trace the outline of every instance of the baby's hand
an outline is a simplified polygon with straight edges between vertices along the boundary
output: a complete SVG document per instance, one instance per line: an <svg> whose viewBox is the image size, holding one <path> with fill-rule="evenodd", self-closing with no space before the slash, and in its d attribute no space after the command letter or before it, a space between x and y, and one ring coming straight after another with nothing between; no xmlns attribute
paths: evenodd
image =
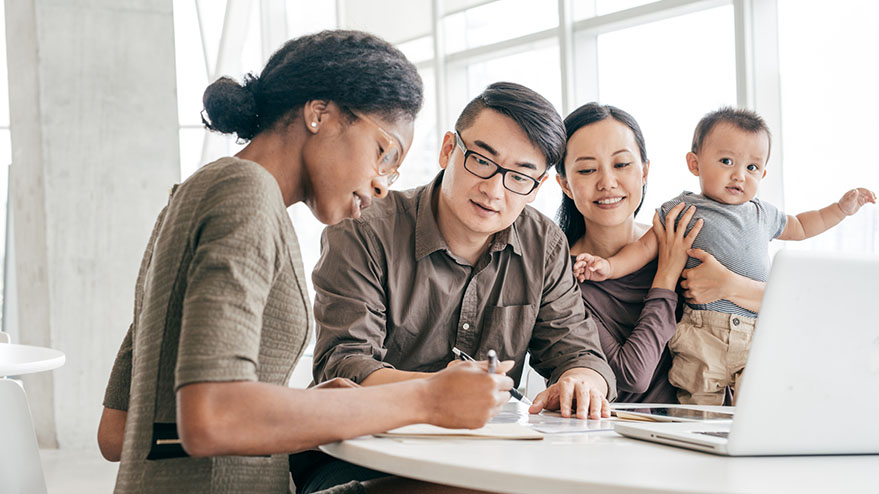
<svg viewBox="0 0 879 494"><path fill-rule="evenodd" d="M865 188L857 188L849 191L838 202L840 208L846 216L854 215L864 204L869 203L877 204L877 195L873 192Z"/></svg>
<svg viewBox="0 0 879 494"><path fill-rule="evenodd" d="M612 266L606 259L586 253L577 256L573 268L574 274L578 281L582 282L586 280L595 281L603 281L609 278L612 274Z"/></svg>

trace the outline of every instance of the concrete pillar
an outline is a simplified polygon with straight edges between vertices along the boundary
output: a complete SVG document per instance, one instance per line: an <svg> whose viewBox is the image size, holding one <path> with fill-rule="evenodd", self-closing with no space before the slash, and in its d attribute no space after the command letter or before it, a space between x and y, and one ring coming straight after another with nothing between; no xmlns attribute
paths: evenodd
<svg viewBox="0 0 879 494"><path fill-rule="evenodd" d="M179 180L179 163L172 0L5 0L12 150L11 205L14 217L18 312L20 343L49 346L66 352L67 364L56 371L28 376L25 382L41 447L94 448L103 391L116 350L132 318L134 284L140 259L157 213L165 203L169 186Z"/></svg>

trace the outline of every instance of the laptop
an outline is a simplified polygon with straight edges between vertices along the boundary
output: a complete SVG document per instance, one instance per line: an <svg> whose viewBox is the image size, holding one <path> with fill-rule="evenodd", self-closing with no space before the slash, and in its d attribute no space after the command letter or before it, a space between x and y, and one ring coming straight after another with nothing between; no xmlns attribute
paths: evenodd
<svg viewBox="0 0 879 494"><path fill-rule="evenodd" d="M856 454L879 454L879 256L846 255L782 250L774 257L746 367L738 390L734 419L725 423L696 422L674 423L615 423L614 430L624 436L728 456Z"/></svg>

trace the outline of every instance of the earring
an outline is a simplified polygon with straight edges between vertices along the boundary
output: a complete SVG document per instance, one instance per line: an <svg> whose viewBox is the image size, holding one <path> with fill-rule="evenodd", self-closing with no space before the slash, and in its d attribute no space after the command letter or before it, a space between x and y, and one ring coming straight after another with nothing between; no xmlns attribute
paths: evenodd
<svg viewBox="0 0 879 494"><path fill-rule="evenodd" d="M310 122L312 123L310 124L312 128L317 128L317 123L313 121L314 122Z"/></svg>

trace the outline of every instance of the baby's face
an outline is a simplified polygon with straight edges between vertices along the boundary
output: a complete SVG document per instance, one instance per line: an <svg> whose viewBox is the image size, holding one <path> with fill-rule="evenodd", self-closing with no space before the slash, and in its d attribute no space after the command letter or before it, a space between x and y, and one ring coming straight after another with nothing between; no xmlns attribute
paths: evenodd
<svg viewBox="0 0 879 494"><path fill-rule="evenodd" d="M702 147L695 160L696 166L691 160L690 169L695 175L699 176L702 194L714 200L726 204L743 204L754 198L757 193L760 182L765 175L765 167L769 152L769 139L765 132L754 133L745 131L729 123L721 122L714 127L704 139Z"/></svg>

